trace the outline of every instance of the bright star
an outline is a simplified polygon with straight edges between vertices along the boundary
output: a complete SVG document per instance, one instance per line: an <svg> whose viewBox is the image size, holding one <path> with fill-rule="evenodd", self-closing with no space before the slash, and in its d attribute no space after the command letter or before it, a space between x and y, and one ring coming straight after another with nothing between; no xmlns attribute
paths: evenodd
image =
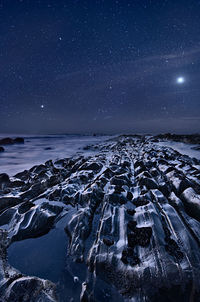
<svg viewBox="0 0 200 302"><path fill-rule="evenodd" d="M44 109L44 105L42 103L40 107L42 108L40 109Z"/></svg>
<svg viewBox="0 0 200 302"><path fill-rule="evenodd" d="M177 80L178 85L179 84L183 84L185 81L184 77L178 77Z"/></svg>

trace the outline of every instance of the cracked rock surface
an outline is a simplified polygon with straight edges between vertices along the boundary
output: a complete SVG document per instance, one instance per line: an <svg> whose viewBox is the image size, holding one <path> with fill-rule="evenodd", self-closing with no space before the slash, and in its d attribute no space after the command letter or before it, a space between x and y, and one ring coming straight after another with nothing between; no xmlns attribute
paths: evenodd
<svg viewBox="0 0 200 302"><path fill-rule="evenodd" d="M167 147L161 147L141 136L121 136L96 146L94 155L89 157L79 156L47 162L20 173L11 178L6 174L0 174L0 301L79 301L86 302L129 301L140 302L169 301L198 302L200 295L200 162ZM37 277L24 275L8 263L7 250L13 242L46 235L62 217L66 218L64 229L68 238L66 249L66 268L62 279L57 284Z"/></svg>

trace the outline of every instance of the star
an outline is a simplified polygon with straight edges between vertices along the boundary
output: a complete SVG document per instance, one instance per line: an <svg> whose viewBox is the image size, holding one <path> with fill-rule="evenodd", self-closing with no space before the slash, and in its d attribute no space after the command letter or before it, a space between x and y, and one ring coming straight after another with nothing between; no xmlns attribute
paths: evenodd
<svg viewBox="0 0 200 302"><path fill-rule="evenodd" d="M178 77L177 80L178 85L179 84L183 84L185 81L184 77Z"/></svg>
<svg viewBox="0 0 200 302"><path fill-rule="evenodd" d="M44 109L44 105L42 103L40 107L42 108L40 109Z"/></svg>

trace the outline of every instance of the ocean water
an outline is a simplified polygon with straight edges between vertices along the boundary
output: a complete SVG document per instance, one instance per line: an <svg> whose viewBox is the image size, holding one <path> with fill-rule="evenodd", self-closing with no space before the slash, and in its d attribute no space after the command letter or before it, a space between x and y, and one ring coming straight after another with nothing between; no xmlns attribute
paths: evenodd
<svg viewBox="0 0 200 302"><path fill-rule="evenodd" d="M43 163L48 160L53 159L51 160L59 159L71 156L78 152L85 152L82 154L88 154L93 151L86 151L82 148L88 145L95 144L102 142L111 137L109 136L98 136L76 135L49 135L45 136L23 136L26 142L23 144L8 145L4 146L5 152L0 152L0 173L6 173L12 176L19 172L30 168L35 165ZM9 136L12 137L17 137L15 136Z"/></svg>
<svg viewBox="0 0 200 302"><path fill-rule="evenodd" d="M54 282L58 282L63 273L65 269L67 252L68 238L64 230L65 224L65 217L56 224L54 228L45 235L37 238L33 238L27 239L21 241L13 242L8 249L8 259L10 264L21 272L27 275L34 276L50 280Z"/></svg>
<svg viewBox="0 0 200 302"><path fill-rule="evenodd" d="M200 150L193 150L192 148L197 146L198 145L191 144L187 144L182 142L168 141L162 141L158 143L155 143L161 146L164 146L172 148L180 153L184 155L187 155L191 157L191 158L195 158L199 160L200 160Z"/></svg>

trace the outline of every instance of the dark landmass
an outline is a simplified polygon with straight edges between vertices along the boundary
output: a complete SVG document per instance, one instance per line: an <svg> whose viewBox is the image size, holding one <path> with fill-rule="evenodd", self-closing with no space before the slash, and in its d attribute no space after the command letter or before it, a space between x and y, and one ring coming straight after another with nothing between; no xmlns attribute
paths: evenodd
<svg viewBox="0 0 200 302"><path fill-rule="evenodd" d="M200 134L190 134L186 135L182 134L183 135L167 133L165 134L161 134L157 135L152 138L154 140L158 140L159 142L160 138L162 140L170 140L178 142L182 142L190 144L200 144Z"/></svg>
<svg viewBox="0 0 200 302"><path fill-rule="evenodd" d="M20 137L14 138L7 137L7 138L0 139L0 145L7 145L20 144L22 143L23 145L24 141L24 138Z"/></svg>
<svg viewBox="0 0 200 302"><path fill-rule="evenodd" d="M170 148L158 146L143 136L121 136L96 146L87 146L87 149L96 149L93 156L76 156L55 161L50 161L19 173L12 178L5 174L0 174L0 255L0 301L14 302L23 301L75 301L110 302L123 301L152 302L189 301L198 302L200 293L200 161L180 153ZM65 231L70 243L66 247L66 266L63 279L58 284L36 277L24 275L8 263L7 250L13 242L45 235L52 229L65 213L66 217ZM192 143L199 142L199 136L176 136L169 134L157 136L152 139L186 139ZM71 273L75 270L76 274Z"/></svg>

